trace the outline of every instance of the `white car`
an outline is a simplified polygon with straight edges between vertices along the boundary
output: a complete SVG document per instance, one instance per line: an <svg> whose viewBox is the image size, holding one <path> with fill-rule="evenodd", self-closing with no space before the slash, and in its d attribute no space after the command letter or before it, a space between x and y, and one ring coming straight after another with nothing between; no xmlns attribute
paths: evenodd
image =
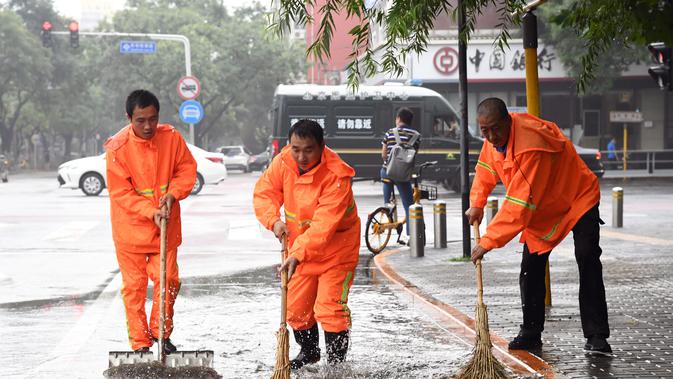
<svg viewBox="0 0 673 379"><path fill-rule="evenodd" d="M64 163L58 167L58 181L61 188L81 189L88 196L97 196L106 186L106 168L105 153L97 156L81 158L69 161ZM197 163L197 179L191 193L193 195L199 193L205 184L217 184L227 178L227 171L224 161L224 156L220 153L209 152L188 143L187 145Z"/></svg>
<svg viewBox="0 0 673 379"><path fill-rule="evenodd" d="M245 172L250 172L250 168L249 163L252 153L243 146L239 145L233 146L222 146L216 149L216 151L224 155L224 161L227 169L241 170Z"/></svg>

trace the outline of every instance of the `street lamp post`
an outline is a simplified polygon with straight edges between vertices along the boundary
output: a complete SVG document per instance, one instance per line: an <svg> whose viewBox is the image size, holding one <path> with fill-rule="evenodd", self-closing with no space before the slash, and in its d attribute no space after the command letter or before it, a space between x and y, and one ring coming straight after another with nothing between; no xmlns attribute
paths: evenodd
<svg viewBox="0 0 673 379"><path fill-rule="evenodd" d="M191 49L189 40L185 35L171 34L136 33L108 32L79 32L80 36L111 37L132 37L147 38L155 40L162 40L180 42L184 44L185 68L185 76L192 76L191 65ZM195 135L194 124L189 124L189 141L193 144L195 140ZM70 35L71 32L52 31L51 34L58 35Z"/></svg>

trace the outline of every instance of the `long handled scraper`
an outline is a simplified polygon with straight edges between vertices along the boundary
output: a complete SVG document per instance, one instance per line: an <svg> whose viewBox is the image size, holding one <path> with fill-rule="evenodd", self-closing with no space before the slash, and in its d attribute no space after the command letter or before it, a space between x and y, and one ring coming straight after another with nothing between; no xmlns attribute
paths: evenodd
<svg viewBox="0 0 673 379"><path fill-rule="evenodd" d="M104 373L107 378L123 377L125 372L133 372L139 366L154 368L160 370L171 370L171 374L186 372L194 373L195 369L200 368L201 377L215 378L220 377L212 367L214 355L213 350L180 351L170 354L165 354L164 350L166 286L166 260L167 220L162 217L161 224L160 265L160 292L159 303L160 307L159 328L158 348L156 360L152 352L118 351L109 351L109 369ZM118 369L122 372L117 373Z"/></svg>

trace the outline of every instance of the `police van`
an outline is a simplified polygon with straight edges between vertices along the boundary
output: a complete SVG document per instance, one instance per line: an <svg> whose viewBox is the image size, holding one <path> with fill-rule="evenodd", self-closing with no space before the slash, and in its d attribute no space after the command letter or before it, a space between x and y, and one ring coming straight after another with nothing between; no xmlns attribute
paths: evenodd
<svg viewBox="0 0 673 379"><path fill-rule="evenodd" d="M279 85L276 90L271 113L272 125L271 146L274 156L286 145L289 127L300 119L312 119L324 128L326 144L335 151L350 165L355 169L357 178L379 180L382 163L381 144L385 133L395 125L396 114L399 108L407 106L414 114L412 127L423 135L416 164L436 160L439 164L424 171L424 179L435 180L454 190L460 190L460 132L459 119L449 102L435 91L422 87L401 85L361 86L354 93L346 85L332 86L305 84L301 85ZM478 155L483 141L470 135L470 155Z"/></svg>

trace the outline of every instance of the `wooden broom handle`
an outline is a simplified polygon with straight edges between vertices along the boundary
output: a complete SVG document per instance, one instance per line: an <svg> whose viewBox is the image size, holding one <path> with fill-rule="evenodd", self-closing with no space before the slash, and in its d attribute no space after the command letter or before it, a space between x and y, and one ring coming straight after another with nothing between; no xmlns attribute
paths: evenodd
<svg viewBox="0 0 673 379"><path fill-rule="evenodd" d="M287 319L287 301L288 279L287 270L282 270L281 273L281 326L282 328L286 327ZM282 238L281 262L281 266L284 263L287 255L287 235L285 234Z"/></svg>
<svg viewBox="0 0 673 379"><path fill-rule="evenodd" d="M477 291L479 305L483 303L483 290L482 269L481 258L475 262L476 267L476 271ZM480 241L480 235L479 226L478 222L473 222L473 229L475 237L475 244L478 245Z"/></svg>
<svg viewBox="0 0 673 379"><path fill-rule="evenodd" d="M167 219L162 217L160 221L160 267L160 288L159 305L160 309L159 314L159 335L158 337L159 353L160 362L165 363L164 341L165 329L165 313L166 291L166 259L167 251L166 253L167 245ZM162 206L162 210L166 210L166 206Z"/></svg>

